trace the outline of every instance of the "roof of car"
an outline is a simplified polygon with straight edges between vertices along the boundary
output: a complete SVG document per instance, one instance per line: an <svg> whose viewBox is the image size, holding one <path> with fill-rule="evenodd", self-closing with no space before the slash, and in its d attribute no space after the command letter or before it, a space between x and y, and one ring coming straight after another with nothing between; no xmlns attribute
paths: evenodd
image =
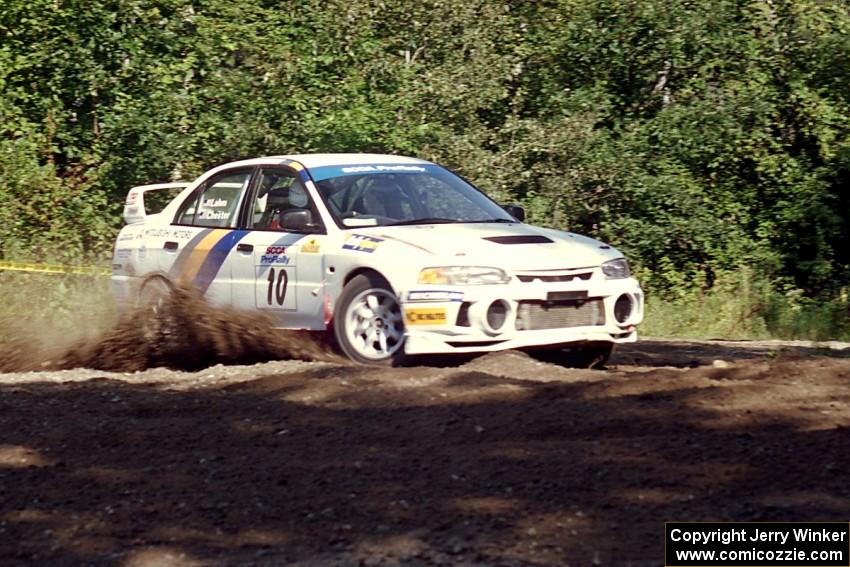
<svg viewBox="0 0 850 567"><path fill-rule="evenodd" d="M421 159L409 157L385 154L355 153L316 153L314 154L299 154L261 157L233 163L225 165L259 165L289 160L298 162L308 168L339 165L400 164L426 164L431 162Z"/></svg>

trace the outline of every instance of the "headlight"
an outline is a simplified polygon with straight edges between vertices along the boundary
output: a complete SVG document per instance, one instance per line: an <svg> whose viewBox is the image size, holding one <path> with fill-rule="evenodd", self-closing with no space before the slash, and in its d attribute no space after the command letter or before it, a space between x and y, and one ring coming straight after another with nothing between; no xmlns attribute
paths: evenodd
<svg viewBox="0 0 850 567"><path fill-rule="evenodd" d="M417 282L423 284L466 285L509 284L510 278L503 270L494 267L460 266L447 266L445 267L431 267L423 269L420 273Z"/></svg>
<svg viewBox="0 0 850 567"><path fill-rule="evenodd" d="M627 260L623 258L620 258L603 263L601 267L603 272L608 279L620 279L629 277L631 275Z"/></svg>

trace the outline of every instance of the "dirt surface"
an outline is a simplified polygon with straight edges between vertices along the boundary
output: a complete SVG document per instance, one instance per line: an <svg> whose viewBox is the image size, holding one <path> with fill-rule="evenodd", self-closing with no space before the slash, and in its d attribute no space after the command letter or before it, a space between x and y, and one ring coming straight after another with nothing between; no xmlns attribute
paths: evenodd
<svg viewBox="0 0 850 567"><path fill-rule="evenodd" d="M661 565L664 520L847 520L850 515L850 427L848 351L796 345L649 341L620 349L606 370L569 369L513 352L491 354L454 366L426 366L382 370L329 361L284 361L183 372L161 369L122 373L80 370L0 374L0 565L196 566L201 565Z"/></svg>

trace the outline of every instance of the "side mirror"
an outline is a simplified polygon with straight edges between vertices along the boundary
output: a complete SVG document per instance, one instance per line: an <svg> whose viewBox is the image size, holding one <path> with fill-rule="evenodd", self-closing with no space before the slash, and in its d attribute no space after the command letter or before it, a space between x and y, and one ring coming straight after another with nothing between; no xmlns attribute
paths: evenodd
<svg viewBox="0 0 850 567"><path fill-rule="evenodd" d="M300 232L309 231L316 228L311 211L307 209L295 209L282 212L278 218L281 231L282 230Z"/></svg>
<svg viewBox="0 0 850 567"><path fill-rule="evenodd" d="M518 205L512 204L508 204L501 207L512 216L522 223L525 219L525 213L524 208Z"/></svg>

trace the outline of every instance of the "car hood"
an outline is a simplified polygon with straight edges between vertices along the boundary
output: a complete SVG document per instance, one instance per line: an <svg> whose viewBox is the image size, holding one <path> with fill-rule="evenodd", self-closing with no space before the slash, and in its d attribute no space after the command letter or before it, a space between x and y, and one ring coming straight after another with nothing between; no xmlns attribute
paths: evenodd
<svg viewBox="0 0 850 567"><path fill-rule="evenodd" d="M445 224L377 227L357 230L356 233L394 241L433 257L441 263L475 265L493 265L513 270L531 270L564 269L596 266L607 260L623 257L619 251L596 240L572 233L520 224L485 223L481 224Z"/></svg>

